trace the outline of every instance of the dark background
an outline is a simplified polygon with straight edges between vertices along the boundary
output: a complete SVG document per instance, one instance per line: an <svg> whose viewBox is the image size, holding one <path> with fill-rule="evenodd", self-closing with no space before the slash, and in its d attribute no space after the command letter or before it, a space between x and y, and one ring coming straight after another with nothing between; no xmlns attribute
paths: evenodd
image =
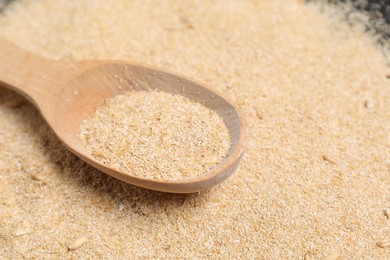
<svg viewBox="0 0 390 260"><path fill-rule="evenodd" d="M387 47L390 48L390 0L306 0L306 2L319 2L331 5L344 11L346 20L351 21L350 17L357 12L367 14L369 18L367 23L364 24L366 31L367 31L377 36L376 38L378 43ZM0 0L0 12L11 2L17 0ZM352 8L344 8L346 3L351 3Z"/></svg>
<svg viewBox="0 0 390 260"><path fill-rule="evenodd" d="M352 18L355 13L362 13L368 15L368 22L364 22L365 30L375 36L376 41L381 45L386 47L386 48L390 49L390 0L306 0L306 2L318 2L328 4L334 6L343 10L346 20L351 22ZM345 8L348 2L353 8Z"/></svg>

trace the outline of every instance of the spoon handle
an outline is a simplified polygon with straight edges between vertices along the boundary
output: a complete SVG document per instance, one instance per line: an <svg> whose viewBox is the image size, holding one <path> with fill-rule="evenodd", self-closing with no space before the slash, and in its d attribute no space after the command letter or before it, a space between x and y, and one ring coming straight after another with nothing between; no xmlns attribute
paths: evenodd
<svg viewBox="0 0 390 260"><path fill-rule="evenodd" d="M43 96L50 95L50 83L46 81L46 75L48 71L52 71L54 66L54 62L44 58L35 55L0 37L0 84L4 85L13 90L18 92L32 101L37 101Z"/></svg>

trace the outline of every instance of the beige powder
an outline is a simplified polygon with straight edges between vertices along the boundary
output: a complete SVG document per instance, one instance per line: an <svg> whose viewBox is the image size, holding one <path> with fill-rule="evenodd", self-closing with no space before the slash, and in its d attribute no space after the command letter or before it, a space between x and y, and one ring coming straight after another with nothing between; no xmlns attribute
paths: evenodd
<svg viewBox="0 0 390 260"><path fill-rule="evenodd" d="M231 143L229 132L221 117L214 111L197 102L180 95L162 92L156 91L130 91L123 95L119 95L106 101L106 105L97 109L92 117L84 121L81 128L81 136L87 148L95 158L107 165L126 173L139 177L164 180L185 178L198 176L208 171L226 157Z"/></svg>
<svg viewBox="0 0 390 260"><path fill-rule="evenodd" d="M57 139L34 107L29 103L13 108L4 105L18 95L4 88L0 89L0 258L11 259L173 259L303 259L307 251L317 260L336 252L344 259L390 259L390 247L381 248L376 244L390 239L390 221L383 212L390 207L390 143L390 69L382 53L367 35L351 29L330 10L328 15L321 14L317 6L305 5L302 0L217 0L210 1L97 0L21 0L9 5L0 18L0 35L38 54L53 58L70 59L114 59L135 61L161 67L202 81L236 101L246 117L250 133L246 153L237 172L215 188L198 194L176 195L150 191L124 183L94 169L70 153ZM89 239L77 250L68 250L69 243L87 233ZM24 225L31 229L27 235L13 236Z"/></svg>

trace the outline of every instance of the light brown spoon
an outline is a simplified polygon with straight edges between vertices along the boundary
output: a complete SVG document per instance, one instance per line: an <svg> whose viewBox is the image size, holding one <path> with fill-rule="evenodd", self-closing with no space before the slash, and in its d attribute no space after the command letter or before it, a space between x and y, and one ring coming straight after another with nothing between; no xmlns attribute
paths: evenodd
<svg viewBox="0 0 390 260"><path fill-rule="evenodd" d="M156 69L118 61L84 61L78 62L49 60L35 55L24 50L12 43L0 38L0 83L20 93L34 103L58 137L69 150L92 166L114 177L137 186L160 191L179 193L190 193L207 189L219 183L229 177L237 167L243 155L246 142L247 130L245 122L237 109L225 99L210 89L189 79ZM104 104L104 100L132 89L136 90L153 89L179 94L195 100L216 111L224 120L232 137L232 144L227 157L218 165L208 172L198 177L159 181L135 177L131 173L121 172L100 163L86 150L80 136L80 126L85 119L92 115L96 108Z"/></svg>

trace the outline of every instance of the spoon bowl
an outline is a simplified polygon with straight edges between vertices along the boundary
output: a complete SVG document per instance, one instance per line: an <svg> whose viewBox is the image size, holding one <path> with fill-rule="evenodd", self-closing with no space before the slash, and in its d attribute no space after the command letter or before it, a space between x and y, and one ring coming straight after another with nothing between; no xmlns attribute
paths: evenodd
<svg viewBox="0 0 390 260"><path fill-rule="evenodd" d="M208 189L223 181L232 174L237 167L243 155L246 142L247 132L245 121L236 107L219 94L197 82L162 70L135 64L117 61L85 61L77 62L48 60L30 53L5 40L0 38L0 82L25 96L34 103L62 143L77 156L99 170L121 180L137 186L159 191L179 193L190 193ZM194 100L216 111L223 119L230 133L232 141L227 157L214 168L200 176L175 180L153 180L134 176L130 173L122 172L103 164L95 159L86 149L81 139L80 132L80 127L84 120L91 116L98 107L102 106L107 99L131 90L154 90L154 89L175 94L179 94Z"/></svg>

